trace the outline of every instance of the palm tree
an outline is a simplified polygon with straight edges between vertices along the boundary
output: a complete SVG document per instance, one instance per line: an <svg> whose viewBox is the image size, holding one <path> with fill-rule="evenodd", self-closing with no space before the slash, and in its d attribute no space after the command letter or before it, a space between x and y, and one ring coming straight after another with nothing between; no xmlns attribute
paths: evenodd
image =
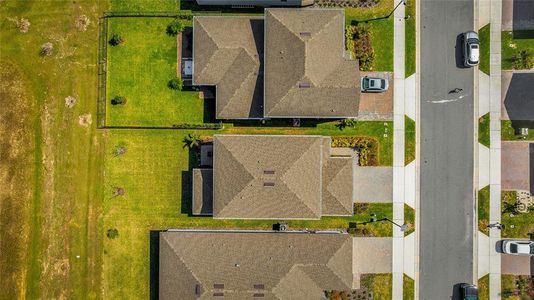
<svg viewBox="0 0 534 300"><path fill-rule="evenodd" d="M188 134L185 138L184 136L183 143L184 143L183 148L187 148L191 149L194 148L199 147L200 143L200 137L196 134Z"/></svg>

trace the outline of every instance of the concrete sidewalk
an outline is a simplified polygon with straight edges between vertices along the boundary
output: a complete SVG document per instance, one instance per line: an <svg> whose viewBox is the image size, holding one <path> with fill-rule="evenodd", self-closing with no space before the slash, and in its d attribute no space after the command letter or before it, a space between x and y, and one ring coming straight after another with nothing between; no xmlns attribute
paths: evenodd
<svg viewBox="0 0 534 300"><path fill-rule="evenodd" d="M475 29L479 29L489 22L491 23L490 42L490 76L479 70L477 75L478 83L478 117L490 113L490 148L480 144L478 146L478 190L490 185L490 210L489 223L500 222L501 182L501 134L500 130L501 108L501 37L502 15L502 0L478 0L478 9ZM478 230L477 235L477 274L479 279L489 273L489 279L490 299L500 299L501 289L501 256L495 249L495 245L501 238L499 229L490 229L489 237Z"/></svg>
<svg viewBox="0 0 534 300"><path fill-rule="evenodd" d="M394 101L393 109L394 113L393 148L393 221L399 224L404 224L404 207L405 203L415 208L416 186L416 161L405 167L405 114L417 122L416 113L416 87L415 74L405 80L405 5L400 5L394 13ZM405 274L415 280L415 253L416 249L415 232L404 238L404 232L394 225L393 231L392 266L392 299L403 299L403 279Z"/></svg>

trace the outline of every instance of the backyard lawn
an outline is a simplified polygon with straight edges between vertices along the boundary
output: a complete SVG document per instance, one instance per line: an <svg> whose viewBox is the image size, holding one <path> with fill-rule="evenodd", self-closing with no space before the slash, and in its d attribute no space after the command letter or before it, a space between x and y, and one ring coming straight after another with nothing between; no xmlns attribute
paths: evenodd
<svg viewBox="0 0 534 300"><path fill-rule="evenodd" d="M502 70L523 69L514 67L514 57L522 50L527 50L531 52L531 56L534 55L534 30L530 31L503 31L501 35L502 43Z"/></svg>
<svg viewBox="0 0 534 300"><path fill-rule="evenodd" d="M111 239L104 236L104 298L148 298L148 288L150 259L147 255L150 245L149 241L150 231L181 227L190 228L247 228L270 229L274 221L256 220L215 220L210 217L190 217L191 182L189 170L196 162L190 158L188 150L183 148L183 139L189 132L181 130L152 130L127 129L108 131L105 161L105 175L104 179L105 195L103 202L103 227L105 232L110 229L117 229L118 237ZM368 221L372 212L379 217L385 216L392 219L392 204L371 204L353 217L326 217L316 221L288 221L290 228L331 229L348 229L348 222L359 222ZM392 236L392 225L387 222L378 222L365 225L370 234L385 236ZM118 156L112 152L120 145L126 148L126 152ZM203 136L213 134L213 130L192 132ZM119 196L114 195L114 190L119 187L123 189L125 195Z"/></svg>
<svg viewBox="0 0 534 300"><path fill-rule="evenodd" d="M182 123L198 124L204 122L204 101L199 98L199 93L194 91L176 91L167 87L168 81L176 77L177 50L176 38L166 34L166 27L174 19L170 18L153 18L136 17L132 18L108 18L108 38L117 33L124 39L124 43L117 46L108 46L107 93L106 126L169 126ZM111 105L111 99L117 96L126 97L127 101L125 105Z"/></svg>
<svg viewBox="0 0 534 300"><path fill-rule="evenodd" d="M346 24L363 24L369 27L372 37L372 46L375 52L374 71L393 71L393 16L387 19L377 20L370 20L372 19L386 16L393 10L394 6L393 0L381 0L377 6L370 8L346 8L345 11Z"/></svg>

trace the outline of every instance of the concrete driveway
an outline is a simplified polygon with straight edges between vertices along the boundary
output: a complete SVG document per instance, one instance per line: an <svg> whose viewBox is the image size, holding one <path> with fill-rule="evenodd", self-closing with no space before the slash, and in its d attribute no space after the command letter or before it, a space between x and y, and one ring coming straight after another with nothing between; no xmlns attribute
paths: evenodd
<svg viewBox="0 0 534 300"><path fill-rule="evenodd" d="M353 265L354 287L359 289L360 274L376 273L392 273L392 238L386 237L353 237Z"/></svg>
<svg viewBox="0 0 534 300"><path fill-rule="evenodd" d="M366 167L354 166L353 181L353 196L354 202L387 203L391 203L393 195L393 167Z"/></svg>
<svg viewBox="0 0 534 300"><path fill-rule="evenodd" d="M387 92L381 93L361 93L360 98L359 111L357 120L393 120L393 92L394 86L393 73L389 72L360 72L361 77L366 76L384 78L388 79L389 87Z"/></svg>

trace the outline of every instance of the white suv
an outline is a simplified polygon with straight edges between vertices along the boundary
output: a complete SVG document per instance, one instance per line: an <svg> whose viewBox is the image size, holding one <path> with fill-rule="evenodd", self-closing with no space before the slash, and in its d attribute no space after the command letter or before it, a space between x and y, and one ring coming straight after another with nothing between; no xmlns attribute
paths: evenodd
<svg viewBox="0 0 534 300"><path fill-rule="evenodd" d="M478 65L479 61L480 48L478 35L475 31L471 31L463 33L462 40L463 47L464 65L467 67L472 67Z"/></svg>

